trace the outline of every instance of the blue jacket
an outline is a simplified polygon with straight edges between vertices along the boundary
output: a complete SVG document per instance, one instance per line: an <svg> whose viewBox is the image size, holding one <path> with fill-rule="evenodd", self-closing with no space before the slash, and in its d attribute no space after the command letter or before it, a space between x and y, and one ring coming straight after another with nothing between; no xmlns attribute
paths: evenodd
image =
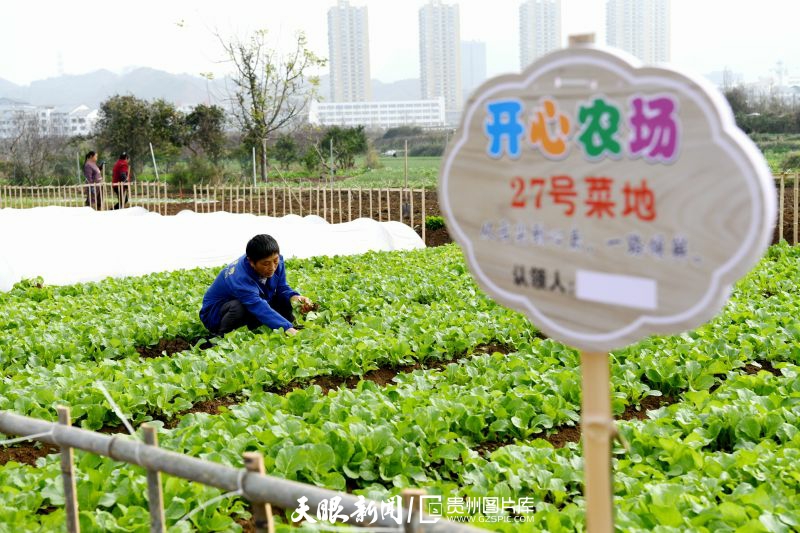
<svg viewBox="0 0 800 533"><path fill-rule="evenodd" d="M203 297L203 303L199 313L202 323L211 331L217 331L221 321L221 308L223 304L234 299L239 300L251 314L255 316L264 324L273 329L283 328L285 330L294 326L271 307L270 303L277 299L284 299L288 302L291 296L299 294L288 285L285 274L284 259L280 255L278 268L272 276L262 283L250 264L245 254L237 260L227 266L221 271Z"/></svg>

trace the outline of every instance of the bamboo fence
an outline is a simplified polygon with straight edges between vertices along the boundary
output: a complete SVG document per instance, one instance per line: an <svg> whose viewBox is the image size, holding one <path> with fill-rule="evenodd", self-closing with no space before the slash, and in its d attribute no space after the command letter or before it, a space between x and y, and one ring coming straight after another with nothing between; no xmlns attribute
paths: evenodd
<svg viewBox="0 0 800 533"><path fill-rule="evenodd" d="M19 209L50 206L77 207L90 205L97 210L103 211L112 210L124 199L122 207L142 207L150 211L167 215L167 205L170 201L167 192L167 184L162 182L133 182L123 185L108 183L55 186L18 186L6 185L0 186L0 208L15 208Z"/></svg>
<svg viewBox="0 0 800 533"><path fill-rule="evenodd" d="M426 189L398 188L332 188L323 186L270 188L249 185L227 186L195 185L192 190L194 212L203 213L223 211L235 213L247 213L264 216L281 217L289 215L316 215L331 223L342 223L362 218L369 218L379 221L396 221L404 223L415 229L419 226L423 242L425 238Z"/></svg>
<svg viewBox="0 0 800 533"><path fill-rule="evenodd" d="M279 217L290 215L316 215L331 223L347 222L364 217L380 221L399 221L419 230L424 242L426 235L425 215L430 204L426 205L426 190L421 188L335 188L321 184L307 187L269 187L246 185L195 185L187 204L200 214L221 211ZM0 186L0 208L27 208L49 206L79 206L90 205L102 211L114 209L118 202L117 187L109 182L95 185L88 184L59 186ZM800 241L798 233L800 217L800 174L785 173L774 177L778 201L777 211L778 239L797 245ZM163 215L171 213L169 207L181 200L168 196L167 185L162 182L133 182L120 192L127 193L127 207L140 206ZM100 198L99 206L94 202L94 198Z"/></svg>

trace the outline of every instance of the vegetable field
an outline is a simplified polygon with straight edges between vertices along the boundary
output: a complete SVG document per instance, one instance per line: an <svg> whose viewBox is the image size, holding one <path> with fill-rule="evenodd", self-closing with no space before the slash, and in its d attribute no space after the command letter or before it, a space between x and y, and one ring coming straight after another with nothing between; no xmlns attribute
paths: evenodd
<svg viewBox="0 0 800 533"><path fill-rule="evenodd" d="M0 295L0 409L55 421L55 404L69 404L76 425L107 431L125 431L97 385L101 381L132 424L155 420L162 448L240 467L243 451L263 452L267 473L385 501L405 487L422 487L431 495L441 495L444 515L471 517L471 525L502 531L576 531L584 528L579 417L581 391L578 353L541 335L522 315L497 305L476 288L458 248L451 245L423 250L287 261L288 282L322 305L303 320L305 328L294 338L266 330L238 330L222 338L208 339L197 315L201 298L218 269L183 271L63 287L42 286L34 279ZM736 286L725 311L707 325L680 336L652 338L611 355L613 408L625 446L614 447L614 489L617 528L623 531L788 532L800 528L800 249L783 244L772 247L760 265ZM65 522L58 456L25 444L0 449L0 532L59 531ZM89 454L75 452L82 531L149 531L144 470ZM217 490L165 476L166 517L172 531L238 531L249 518L244 501L229 497L181 522L188 512L221 493ZM514 502L514 510L488 509L491 500ZM280 527L294 527L287 508Z"/></svg>

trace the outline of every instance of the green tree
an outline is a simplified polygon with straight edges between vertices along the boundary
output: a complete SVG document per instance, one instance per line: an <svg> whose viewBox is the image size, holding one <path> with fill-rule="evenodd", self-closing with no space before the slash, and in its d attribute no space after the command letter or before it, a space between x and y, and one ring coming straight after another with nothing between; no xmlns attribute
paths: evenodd
<svg viewBox="0 0 800 533"><path fill-rule="evenodd" d="M225 117L224 111L220 106L199 104L185 117L187 138L186 146L195 156L203 153L213 161L217 161L223 152L225 141L224 129Z"/></svg>
<svg viewBox="0 0 800 533"><path fill-rule="evenodd" d="M284 170L288 170L289 165L298 159L298 148L297 144L292 136L287 134L281 134L278 138L273 149L274 158L280 162Z"/></svg>
<svg viewBox="0 0 800 533"><path fill-rule="evenodd" d="M319 151L317 147L313 146L309 146L305 151L302 156L301 160L306 169L309 173L313 173L317 172L320 168L322 164Z"/></svg>
<svg viewBox="0 0 800 533"><path fill-rule="evenodd" d="M111 151L115 155L122 151L127 151L130 156L132 165L135 172L140 172L145 162L149 157L149 146L151 131L151 120L150 105L145 101L130 95L122 96L116 95L101 103L95 136L100 148Z"/></svg>
<svg viewBox="0 0 800 533"><path fill-rule="evenodd" d="M422 128L413 126L398 126L400 127L391 128L387 129L381 139L391 139L405 137L411 137L423 134Z"/></svg>
<svg viewBox="0 0 800 533"><path fill-rule="evenodd" d="M244 41L236 39L228 41L218 36L228 60L233 64L235 71L232 76L233 86L231 94L233 116L237 122L249 146L255 146L259 153L262 180L266 180L266 158L265 147L270 135L275 131L290 124L300 116L315 93L319 82L318 77L309 75L309 71L325 65L326 61L307 48L307 39L302 32L297 34L294 50L284 57L280 57L266 46L266 30L260 30Z"/></svg>
<svg viewBox="0 0 800 533"><path fill-rule="evenodd" d="M176 109L173 104L162 99L158 99L149 104L150 122L150 130L149 141L153 144L154 150L163 156L173 157L178 155L182 147L186 144L187 132L184 114Z"/></svg>
<svg viewBox="0 0 800 533"><path fill-rule="evenodd" d="M748 100L748 96L746 90L742 85L739 85L725 90L724 94L735 116L736 115L749 113L751 110Z"/></svg>
<svg viewBox="0 0 800 533"><path fill-rule="evenodd" d="M368 145L367 137L364 131L364 126L345 128L337 126L332 126L327 130L320 143L320 149L322 154L328 154L332 147L334 159L338 168L349 169L354 167L356 155L367 153Z"/></svg>

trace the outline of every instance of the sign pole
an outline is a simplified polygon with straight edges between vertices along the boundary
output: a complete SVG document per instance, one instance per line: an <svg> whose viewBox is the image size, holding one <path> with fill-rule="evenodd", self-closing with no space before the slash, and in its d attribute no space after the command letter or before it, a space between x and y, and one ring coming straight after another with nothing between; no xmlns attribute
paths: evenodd
<svg viewBox="0 0 800 533"><path fill-rule="evenodd" d="M615 430L611 411L609 355L602 352L590 352L581 350L581 361L582 389L581 427L582 432L584 463L584 493L586 501L586 517L588 533L611 533L613 529L611 460L611 440Z"/></svg>

